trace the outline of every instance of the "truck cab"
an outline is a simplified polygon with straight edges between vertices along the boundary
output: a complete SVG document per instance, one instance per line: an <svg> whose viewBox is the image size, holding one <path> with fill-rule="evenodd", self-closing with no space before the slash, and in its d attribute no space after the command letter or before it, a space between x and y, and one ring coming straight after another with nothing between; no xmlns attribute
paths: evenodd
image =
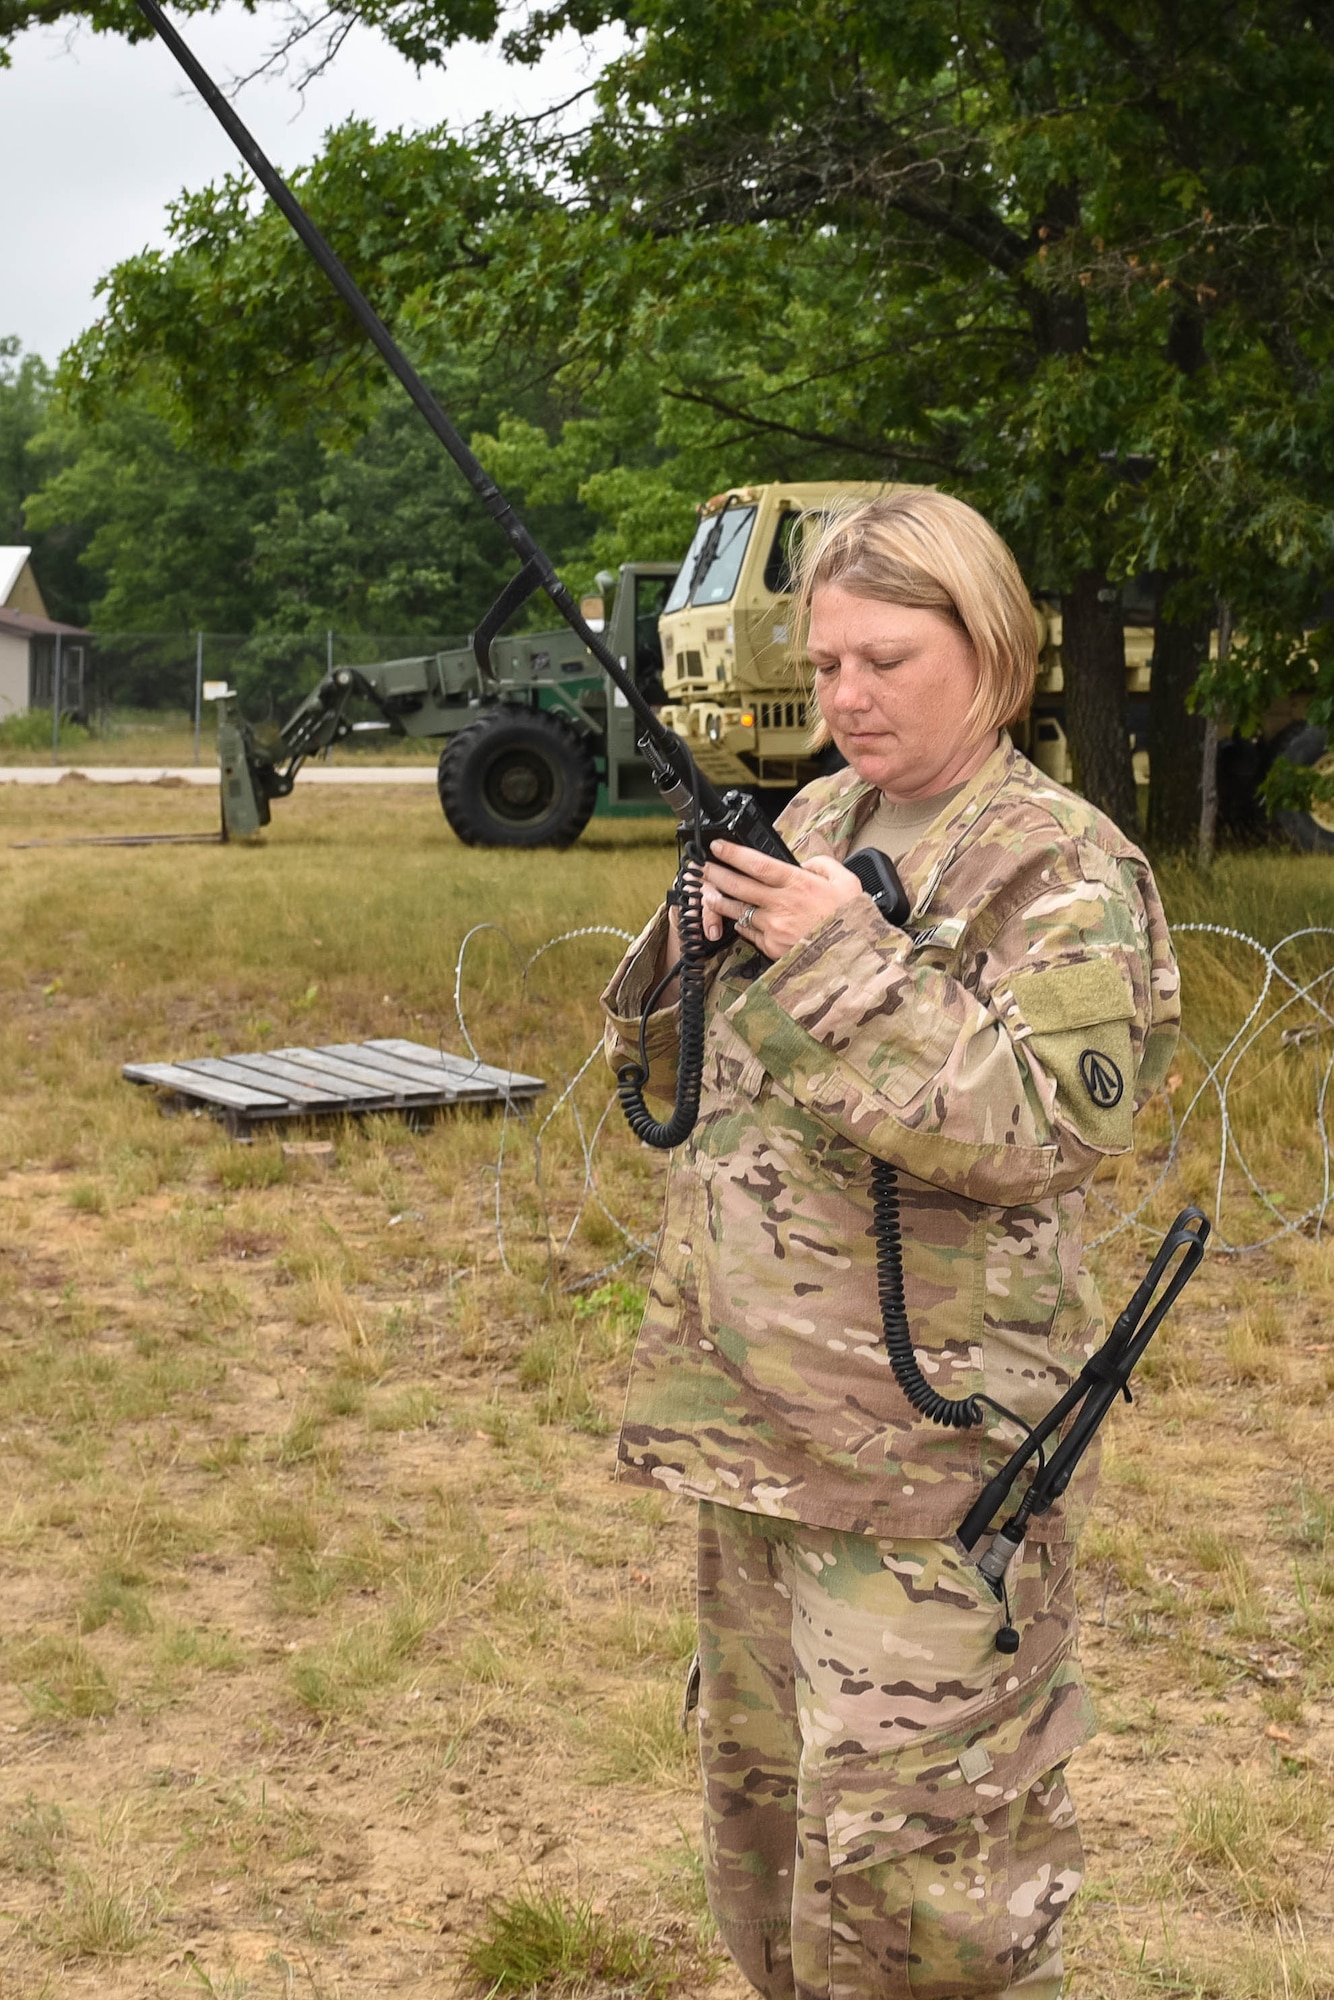
<svg viewBox="0 0 1334 2000"><path fill-rule="evenodd" d="M701 510L698 528L664 606L661 624L665 701L661 719L681 736L702 769L720 790L734 787L789 793L826 768L809 750L805 689L793 648L791 553L802 515L903 490L898 484L842 482L799 482L733 488L710 499Z"/></svg>

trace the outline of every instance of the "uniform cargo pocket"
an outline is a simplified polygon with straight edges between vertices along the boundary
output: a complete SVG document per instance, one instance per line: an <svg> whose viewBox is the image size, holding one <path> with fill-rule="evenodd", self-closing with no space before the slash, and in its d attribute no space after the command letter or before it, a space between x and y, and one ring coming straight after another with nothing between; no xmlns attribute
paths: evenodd
<svg viewBox="0 0 1334 2000"><path fill-rule="evenodd" d="M923 1708L921 1733L885 1746L877 1756L864 1731L851 1756L839 1745L808 1761L808 1783L827 1827L831 1862L838 1866L913 1851L972 1815L988 1815L1015 1802L1043 1772L1061 1763L1093 1733L1093 1716L1074 1649L1076 1630L1070 1545L1027 1545L1012 1566L1009 1588L1010 1616L1021 1643L1013 1656L990 1652L997 1670L989 1699L941 1705L939 1722L932 1727ZM958 1588L975 1596L990 1648L1004 1615L972 1558L949 1548Z"/></svg>
<svg viewBox="0 0 1334 2000"><path fill-rule="evenodd" d="M879 2000L965 2000L1003 1994L1028 1976L1059 1972L1059 1923L1083 1876L1083 1851L1062 1768L1041 1774L1022 1796L986 1815L973 1815L907 1853L836 1866L830 1871L827 1988L832 1993L876 1994ZM797 1956L814 1955L816 1927L809 1938L794 1937Z"/></svg>

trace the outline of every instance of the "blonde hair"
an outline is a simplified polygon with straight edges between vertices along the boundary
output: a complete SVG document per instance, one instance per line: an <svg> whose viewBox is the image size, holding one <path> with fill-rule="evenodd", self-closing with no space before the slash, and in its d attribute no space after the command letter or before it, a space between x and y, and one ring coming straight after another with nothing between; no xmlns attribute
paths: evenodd
<svg viewBox="0 0 1334 2000"><path fill-rule="evenodd" d="M811 517L795 567L797 631L807 631L814 592L827 584L874 601L933 610L948 618L971 644L979 669L978 686L964 722L969 732L980 737L1025 715L1031 702L1038 665L1037 617L1014 557L1004 541L978 512L959 500L931 488L906 488ZM812 702L812 749L829 742L829 730Z"/></svg>

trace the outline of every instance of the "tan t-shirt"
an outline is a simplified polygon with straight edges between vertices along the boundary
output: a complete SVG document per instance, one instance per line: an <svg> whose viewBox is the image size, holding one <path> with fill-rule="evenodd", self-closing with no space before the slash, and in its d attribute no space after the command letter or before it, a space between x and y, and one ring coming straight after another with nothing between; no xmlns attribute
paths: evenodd
<svg viewBox="0 0 1334 2000"><path fill-rule="evenodd" d="M965 788L962 783L924 799L902 802L891 801L882 794L874 812L854 838L848 850L849 854L869 849L881 850L896 865L911 848L926 829Z"/></svg>

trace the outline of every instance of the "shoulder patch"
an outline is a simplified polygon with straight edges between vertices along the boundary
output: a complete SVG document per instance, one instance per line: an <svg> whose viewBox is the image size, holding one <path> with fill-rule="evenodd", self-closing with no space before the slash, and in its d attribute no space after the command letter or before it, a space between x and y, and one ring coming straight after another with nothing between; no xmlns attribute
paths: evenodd
<svg viewBox="0 0 1334 2000"><path fill-rule="evenodd" d="M1016 1048L1056 1084L1058 1114L1094 1149L1110 1154L1127 1150L1131 1144L1133 1105L1127 1082L1134 1083L1134 1060L1131 1031L1135 1008L1128 976L1114 961L1104 958L1017 974L1011 981L1015 1013L1029 1033L1016 1039Z"/></svg>
<svg viewBox="0 0 1334 2000"><path fill-rule="evenodd" d="M1124 1091L1124 1077L1118 1065L1108 1056L1099 1050L1088 1048L1082 1052L1079 1061L1079 1072L1090 1099L1100 1109L1109 1110L1119 1103Z"/></svg>

